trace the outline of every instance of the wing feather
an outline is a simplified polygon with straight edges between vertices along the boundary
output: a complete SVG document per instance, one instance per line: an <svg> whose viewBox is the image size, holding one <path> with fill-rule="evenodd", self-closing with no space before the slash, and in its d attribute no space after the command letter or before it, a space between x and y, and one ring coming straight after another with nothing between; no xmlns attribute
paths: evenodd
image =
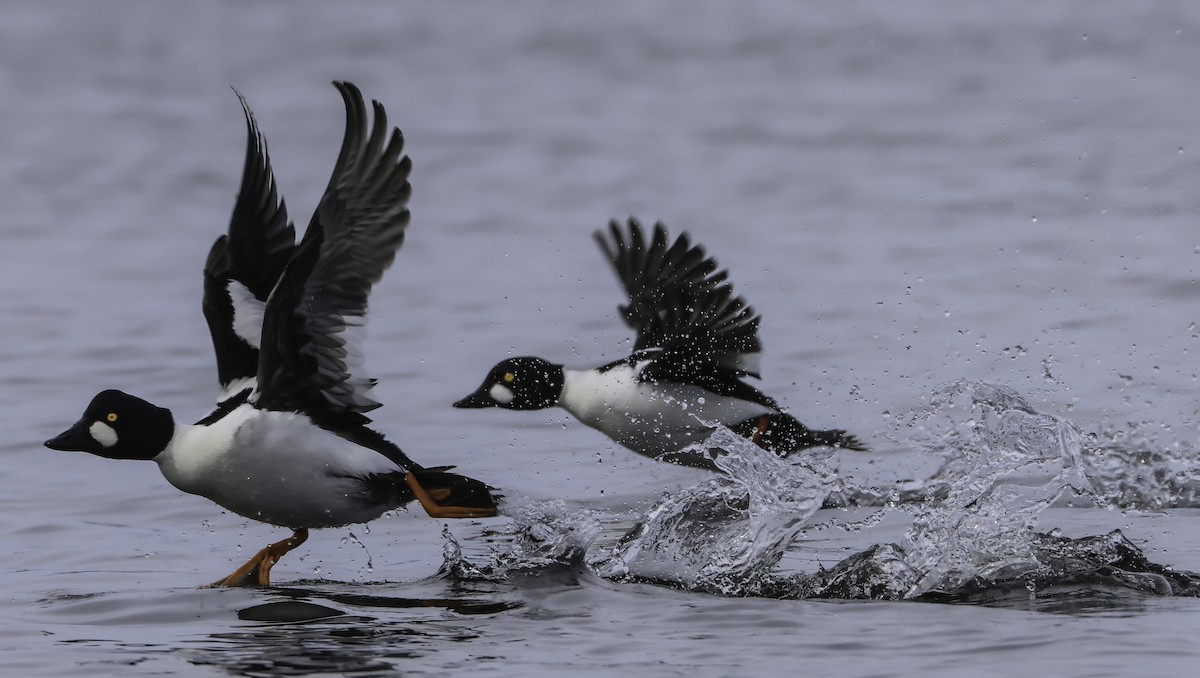
<svg viewBox="0 0 1200 678"><path fill-rule="evenodd" d="M638 221L631 218L624 226L615 220L610 222L607 237L603 231L596 232L596 240L609 259L629 300L618 308L627 325L637 333L634 349L653 358L641 374L645 380L667 379L700 385L723 393L753 388L737 381L743 375L758 377L757 359L762 349L758 334L760 318L742 297L735 295L725 270L719 270L715 259L706 255L702 246L692 243L685 232L670 242L665 225L657 222L649 239ZM767 398L755 391L755 401Z"/></svg>
<svg viewBox="0 0 1200 678"><path fill-rule="evenodd" d="M273 409L322 410L358 415L380 406L368 394L375 381L362 373L362 350L370 291L392 262L408 227L411 161L403 152L404 138L398 129L390 130L384 106L373 101L374 127L368 125L366 107L359 89L349 83L334 83L343 97L346 110L346 128L342 147L329 183L304 236L268 303L264 325L264 344L270 340L272 348L264 351L260 360L258 406Z"/></svg>
<svg viewBox="0 0 1200 678"><path fill-rule="evenodd" d="M257 375L263 310L268 297L292 255L295 245L295 229L288 217L285 202L279 197L266 143L255 118L244 97L234 89L242 107L247 127L247 142L241 183L227 232L214 242L204 268L204 292L202 308L208 324L215 351L222 399Z"/></svg>

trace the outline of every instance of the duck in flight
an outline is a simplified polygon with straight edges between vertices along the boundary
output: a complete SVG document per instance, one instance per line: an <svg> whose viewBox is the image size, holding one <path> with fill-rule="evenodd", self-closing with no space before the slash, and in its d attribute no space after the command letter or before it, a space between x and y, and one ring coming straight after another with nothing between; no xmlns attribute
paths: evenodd
<svg viewBox="0 0 1200 678"><path fill-rule="evenodd" d="M734 296L726 271L718 271L718 263L684 233L671 242L664 224L656 223L649 241L637 220L630 219L625 227L613 220L607 234L599 230L594 237L611 263L629 301L618 308L627 325L637 334L632 355L592 369L571 369L538 357L510 357L494 366L476 391L453 404L459 408L497 407L514 410L534 410L557 406L634 452L664 461L717 471L710 452L693 445L707 439L720 424L781 457L815 445L866 450L856 437L841 430L813 430L803 425L769 397L743 379L748 376L759 377L756 361L761 348L758 332L760 317L740 296Z"/></svg>
<svg viewBox="0 0 1200 678"><path fill-rule="evenodd" d="M54 450L88 452L105 458L153 460L170 483L182 491L203 496L240 516L293 530L290 537L268 546L216 585L269 585L271 568L282 556L307 540L308 530L366 522L416 499L434 517L483 517L496 515L496 498L485 483L437 468L423 468L372 427L365 413L381 406L369 394L375 381L362 374L362 344L369 292L392 262L409 223L410 165L399 129L389 131L385 107L373 101L374 127L369 127L366 106L359 90L350 83L334 82L345 103L347 129L329 184L299 245L277 190L266 146L252 113L240 95L249 134L242 183L227 233L216 240L206 262L203 307L216 352L220 390L216 409L193 425L178 423L171 411L115 389L96 394L77 423L45 445Z"/></svg>

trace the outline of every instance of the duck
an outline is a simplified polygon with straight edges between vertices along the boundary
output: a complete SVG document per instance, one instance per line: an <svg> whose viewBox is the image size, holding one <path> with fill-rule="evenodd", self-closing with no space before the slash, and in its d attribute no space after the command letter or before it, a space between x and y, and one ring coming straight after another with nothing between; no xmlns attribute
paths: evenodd
<svg viewBox="0 0 1200 678"><path fill-rule="evenodd" d="M269 586L273 565L308 539L309 530L365 523L415 500L435 518L482 518L496 515L499 497L483 482L448 471L451 467L422 467L373 427L367 413L381 406L370 394L375 381L363 373L362 344L371 289L392 263L409 225L410 164L400 129L390 129L384 105L372 100L374 126L369 125L366 105L359 89L350 82L333 82L345 104L346 124L342 145L328 185L299 244L276 185L265 142L246 100L238 94L246 118L248 142L241 185L227 232L214 242L205 265L203 306L217 360L219 387L216 408L193 424L181 423L170 410L116 389L96 393L76 423L44 444L52 450L86 452L103 458L154 461L167 481L179 490L204 497L239 516L291 530L291 536L267 546L214 586Z"/></svg>
<svg viewBox="0 0 1200 678"><path fill-rule="evenodd" d="M452 404L458 408L500 408L512 410L538 410L558 406L583 423L637 454L675 464L718 471L714 459L718 451L700 446L721 425L780 457L817 446L866 451L859 439L843 430L814 430L802 424L769 396L746 381L746 377L760 378L758 363L762 347L758 332L761 318L745 300L733 292L728 273L684 232L672 240L664 223L658 221L649 235L635 217L623 224L615 220L594 235L629 300L617 308L627 326L636 333L632 354L597 367L576 370L537 356L508 357L491 368L477 390Z"/></svg>

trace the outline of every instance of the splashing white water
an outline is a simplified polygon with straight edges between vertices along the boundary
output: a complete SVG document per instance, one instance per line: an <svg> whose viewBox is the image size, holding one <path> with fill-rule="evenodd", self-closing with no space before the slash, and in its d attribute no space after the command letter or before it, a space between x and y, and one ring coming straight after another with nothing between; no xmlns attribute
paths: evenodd
<svg viewBox="0 0 1200 678"><path fill-rule="evenodd" d="M558 500L540 501L511 495L506 499L504 515L512 521L488 533L482 541L486 548L484 553L466 555L459 543L448 528L444 528L443 571L462 579L502 579L515 572L543 569L559 565L569 565L582 562L585 552L602 532L602 521L610 517L591 510L568 510L564 502Z"/></svg>
<svg viewBox="0 0 1200 678"><path fill-rule="evenodd" d="M822 459L812 455L802 463L790 463L721 427L702 446L721 451L713 460L724 473L663 499L610 551L590 557L589 562L600 575L611 578L632 578L672 583L691 589L734 595L753 595L812 516L820 508L834 477Z"/></svg>
<svg viewBox="0 0 1200 678"><path fill-rule="evenodd" d="M960 380L935 391L927 407L911 418L912 444L945 461L937 473L914 492L926 497L920 503L901 505L914 516L900 543L877 544L825 570L783 575L775 571L781 558L802 532L817 533L837 521L811 522L828 496L845 490L826 458L815 452L783 460L725 429L719 429L702 447L720 452L713 459L723 473L661 499L614 546L600 545L597 537L605 528L630 519L589 510L569 510L564 503L514 500L506 511L513 523L487 536L488 554L466 558L456 540L447 533L446 570L456 577L494 579L561 566L585 568L609 579L649 581L700 591L735 596L950 599L993 587L1033 595L1040 586L1090 580L1156 592L1198 592L1189 575L1175 575L1149 562L1119 534L1075 540L1035 532L1037 515L1064 498L1103 503L1086 477L1081 434L1068 420L1038 412L1012 389ZM874 526L889 509L883 509L850 528Z"/></svg>
<svg viewBox="0 0 1200 678"><path fill-rule="evenodd" d="M1121 426L1106 425L1086 438L1083 455L1089 477L1099 493L1116 506L1151 510L1200 507L1200 457L1193 442L1196 433L1188 431L1186 439L1180 440L1177 432L1166 426L1144 423L1126 423Z"/></svg>
<svg viewBox="0 0 1200 678"><path fill-rule="evenodd" d="M1038 514L1069 492L1091 498L1096 496L1084 472L1080 433L1068 420L1038 412L1011 389L961 379L938 390L931 399L931 405L916 418L932 436L931 451L948 459L936 478L945 485L944 498L915 508L913 523L905 535L905 559L921 577L906 594L911 598L931 591L954 591L973 580L993 580L1038 572L1042 567L1036 556L1034 527Z"/></svg>

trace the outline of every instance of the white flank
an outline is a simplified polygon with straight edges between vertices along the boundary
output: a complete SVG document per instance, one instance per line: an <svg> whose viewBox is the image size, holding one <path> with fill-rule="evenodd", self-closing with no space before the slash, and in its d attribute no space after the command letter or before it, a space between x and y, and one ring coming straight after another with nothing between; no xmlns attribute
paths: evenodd
<svg viewBox="0 0 1200 678"><path fill-rule="evenodd" d="M372 520L391 507L370 501L359 479L369 475L399 472L400 468L384 456L317 427L303 414L259 410L244 404L210 426L179 425L170 446L155 458L166 480L183 491L203 496L244 517L286 527L330 527Z"/></svg>
<svg viewBox="0 0 1200 678"><path fill-rule="evenodd" d="M774 411L757 403L719 395L699 387L683 384L652 384L639 381L636 374L648 363L642 362L634 366L621 365L602 372L591 370L565 370L565 382L559 404L583 423L600 431L619 443L636 452L653 457L676 451L706 438L717 424L730 425Z"/></svg>

